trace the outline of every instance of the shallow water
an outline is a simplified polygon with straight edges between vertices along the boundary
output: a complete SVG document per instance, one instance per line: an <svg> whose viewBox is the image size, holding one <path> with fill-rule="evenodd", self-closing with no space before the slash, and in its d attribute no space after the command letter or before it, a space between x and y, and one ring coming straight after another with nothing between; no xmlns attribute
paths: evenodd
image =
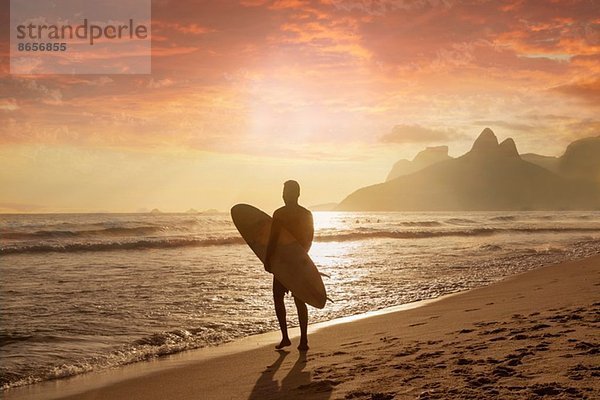
<svg viewBox="0 0 600 400"><path fill-rule="evenodd" d="M1 384L5 388L148 359L158 356L219 343L277 328L271 297L271 277L238 235L227 214L62 214L58 215L0 215L0 267L2 275L0 286L0 328ZM315 216L316 239L309 253L321 271L331 276L325 282L329 297L335 300L322 310L310 309L310 321L316 322L429 298L484 285L544 264L600 253L600 212L357 213L317 212ZM290 325L296 324L293 302L288 298Z"/></svg>

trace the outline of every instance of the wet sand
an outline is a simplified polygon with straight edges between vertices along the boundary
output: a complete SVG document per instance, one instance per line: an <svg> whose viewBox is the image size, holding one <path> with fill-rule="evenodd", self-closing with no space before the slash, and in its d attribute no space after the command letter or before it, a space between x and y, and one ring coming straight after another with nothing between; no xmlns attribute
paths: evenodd
<svg viewBox="0 0 600 400"><path fill-rule="evenodd" d="M300 354L295 348L299 338L284 352L274 351L277 335L263 335L258 339L248 338L234 345L225 345L223 354L144 374L133 375L81 393L61 396L59 386L51 397L41 394L37 398L90 399L396 399L501 398L505 399L542 398L600 398L600 255L586 259L543 267L489 286L454 295L418 308L384 314L318 329L309 328L310 351ZM288 302L288 312L295 312L292 302ZM18 393L8 391L6 398Z"/></svg>

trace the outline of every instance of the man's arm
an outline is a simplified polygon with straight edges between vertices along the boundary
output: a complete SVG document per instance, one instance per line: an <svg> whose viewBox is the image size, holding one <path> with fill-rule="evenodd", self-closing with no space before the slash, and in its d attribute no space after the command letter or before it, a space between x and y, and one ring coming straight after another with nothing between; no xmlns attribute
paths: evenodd
<svg viewBox="0 0 600 400"><path fill-rule="evenodd" d="M311 212L309 210L309 218L308 235L310 239L307 250L307 252L309 251L313 241L314 237L314 225L313 216Z"/></svg>
<svg viewBox="0 0 600 400"><path fill-rule="evenodd" d="M269 237L264 263L265 270L268 272L271 272L270 260L275 250L280 232L281 226L279 220L275 214L274 214Z"/></svg>

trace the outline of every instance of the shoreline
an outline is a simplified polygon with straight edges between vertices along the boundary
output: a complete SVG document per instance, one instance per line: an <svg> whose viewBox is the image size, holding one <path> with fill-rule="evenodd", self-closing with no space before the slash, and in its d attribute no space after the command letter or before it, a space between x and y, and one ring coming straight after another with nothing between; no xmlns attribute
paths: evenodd
<svg viewBox="0 0 600 400"><path fill-rule="evenodd" d="M17 400L22 399L40 400L45 399L50 400L78 394L91 390L137 378L214 359L265 347L270 348L280 340L280 331L271 331L240 338L214 346L210 346L184 351L153 359L67 377L38 382L29 385L6 389L2 394L7 399ZM343 324L347 324L369 318L419 308L471 290L472 289L442 295L435 298L417 301L405 304L387 307L381 309L310 324L308 328L309 335L330 327ZM288 328L290 338L293 340L300 336L299 327Z"/></svg>
<svg viewBox="0 0 600 400"><path fill-rule="evenodd" d="M304 361L299 359L289 371L299 372L298 376L286 376L288 385L274 391L278 371L268 372L267 364L284 370L287 364L286 357L293 358L298 354L293 345L282 359L271 347L279 340L278 331L252 336L214 347L208 347L105 371L92 372L66 379L50 381L3 391L5 399L110 398L158 398L191 399L200 392L210 394L209 398L274 398L280 396L304 398L329 398L321 395L328 393L352 393L352 389L343 378L357 375L350 372L342 374L330 374L334 378L320 379L329 359L353 357L343 363L347 367L363 365L367 373L359 374L362 380L369 372L369 364L355 358L362 356L349 348L365 346L375 348L365 350L366 354L380 352L380 359L388 353L378 347L394 343L402 346L419 338L428 337L436 338L435 332L452 327L459 332L472 322L473 316L482 319L481 308L493 308L494 302L486 301L480 305L482 298L504 301L501 293L507 292L514 296L515 290L525 291L524 283L536 288L529 294L542 303L560 302L555 293L544 288L544 280L549 285L564 280L566 274L570 279L562 290L569 294L563 302L586 293L598 303L600 296L589 290L573 290L580 286L600 285L600 255L541 267L527 272L511 276L493 284L420 302L412 303L316 324L309 327L309 339L312 347ZM514 298L513 304L494 310L496 314L511 314L523 308L526 296L519 292L520 298ZM587 282L580 276L568 275L566 269L569 265L583 271L599 282ZM449 319L446 315L431 316L432 311L444 310L450 314L456 314L459 308L465 308L459 318ZM288 383L297 381L300 376L305 383L295 386ZM298 336L298 328L290 330L292 338ZM466 306L476 299L477 307ZM547 280L549 273L558 277ZM469 332L476 332L482 328L475 328ZM592 340L592 351L597 348Z"/></svg>

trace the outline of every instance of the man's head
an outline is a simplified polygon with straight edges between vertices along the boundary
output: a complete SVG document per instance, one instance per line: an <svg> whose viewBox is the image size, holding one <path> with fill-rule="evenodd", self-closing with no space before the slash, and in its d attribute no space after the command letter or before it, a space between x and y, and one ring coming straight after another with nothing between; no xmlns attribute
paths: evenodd
<svg viewBox="0 0 600 400"><path fill-rule="evenodd" d="M284 183L283 196L284 204L288 205L298 204L298 199L300 195L300 187L297 181L289 180Z"/></svg>

